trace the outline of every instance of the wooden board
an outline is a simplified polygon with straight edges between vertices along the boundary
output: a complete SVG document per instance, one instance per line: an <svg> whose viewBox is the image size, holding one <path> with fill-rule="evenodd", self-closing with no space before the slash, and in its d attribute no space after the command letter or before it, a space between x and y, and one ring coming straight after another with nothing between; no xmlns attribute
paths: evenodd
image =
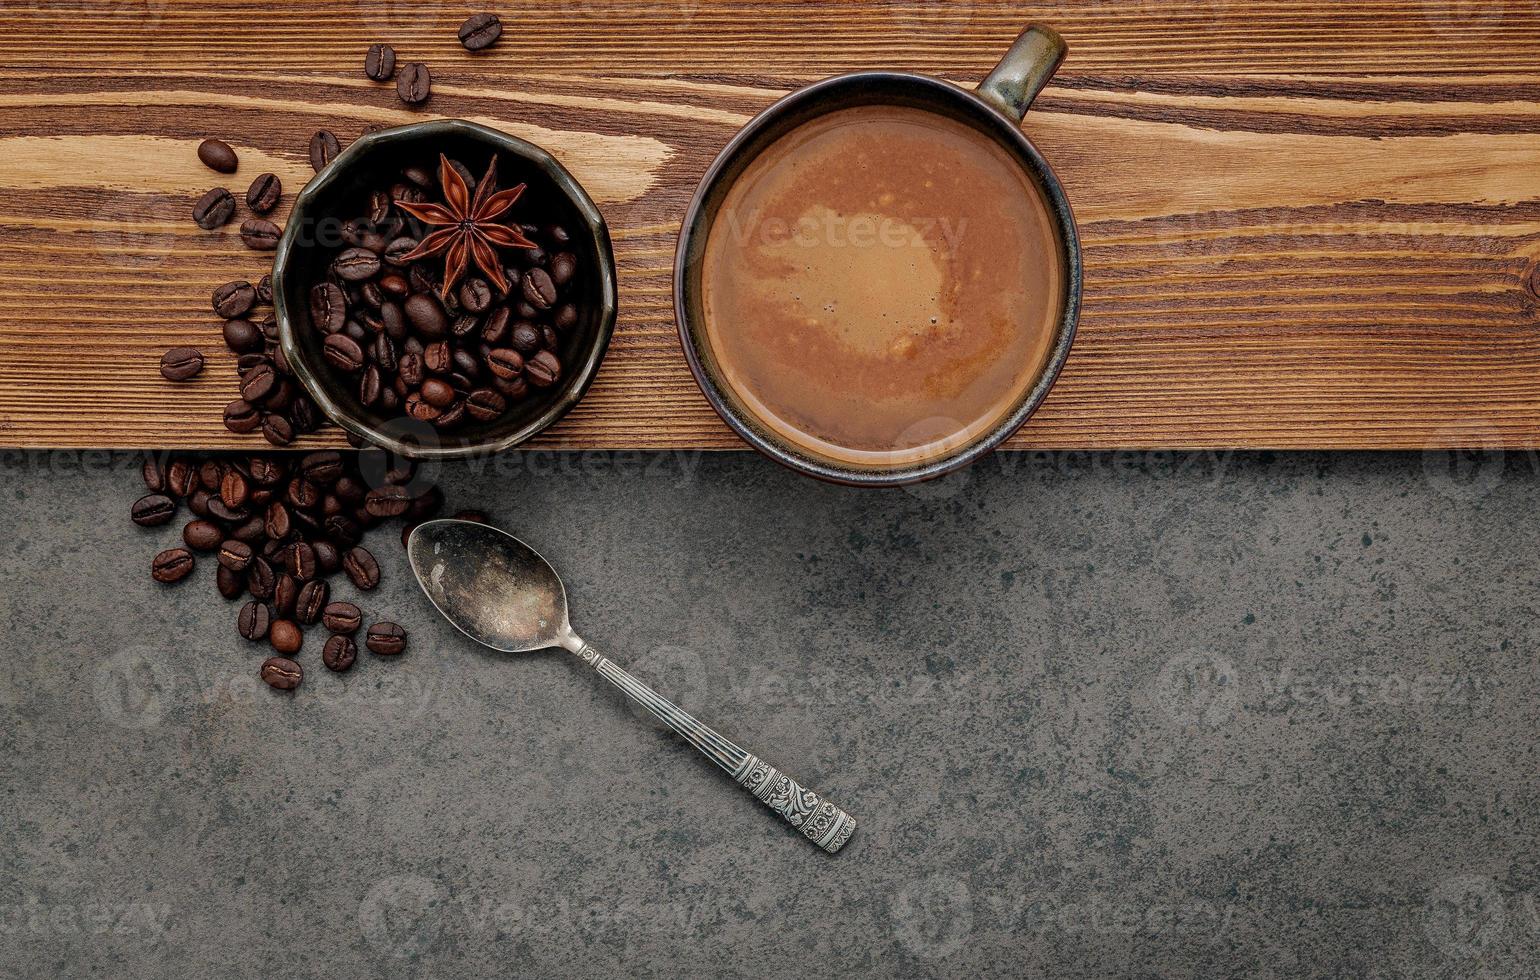
<svg viewBox="0 0 1540 980"><path fill-rule="evenodd" d="M206 305L215 284L264 271L233 233L203 234L187 218L193 199L222 180L237 191L267 168L294 190L309 176L305 142L321 126L349 138L370 124L463 115L546 145L588 186L616 229L622 312L611 354L590 397L541 444L567 448L738 447L692 384L673 331L669 275L675 231L691 191L715 153L753 113L804 82L840 71L894 66L976 83L1027 21L1051 23L1067 36L1072 55L1025 125L1060 174L1079 216L1087 267L1082 331L1058 387L1015 444L1022 447L1400 447L1533 444L1540 440L1540 308L1531 279L1540 243L1540 4L1475 0L1208 0L1152 3L905 0L885 2L530 0L503 11L509 34L490 52L471 57L454 40L467 8L410 0L286 0L280 3L73 0L62 4L0 4L0 446L254 446L218 423L235 378ZM436 92L427 111L411 111L360 73L364 49L378 39L433 67ZM175 390L155 373L160 352L180 343L220 352L199 382ZM193 150L206 134L227 138L243 156L240 175L222 179L199 166Z"/></svg>

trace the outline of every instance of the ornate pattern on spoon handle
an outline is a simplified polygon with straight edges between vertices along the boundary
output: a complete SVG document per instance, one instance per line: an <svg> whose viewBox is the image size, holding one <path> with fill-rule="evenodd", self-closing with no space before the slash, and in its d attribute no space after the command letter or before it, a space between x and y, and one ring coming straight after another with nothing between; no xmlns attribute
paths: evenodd
<svg viewBox="0 0 1540 980"><path fill-rule="evenodd" d="M708 756L739 783L827 852L835 853L849 840L855 829L855 820L846 812L697 720L662 697L585 642L575 653L604 677L687 741Z"/></svg>

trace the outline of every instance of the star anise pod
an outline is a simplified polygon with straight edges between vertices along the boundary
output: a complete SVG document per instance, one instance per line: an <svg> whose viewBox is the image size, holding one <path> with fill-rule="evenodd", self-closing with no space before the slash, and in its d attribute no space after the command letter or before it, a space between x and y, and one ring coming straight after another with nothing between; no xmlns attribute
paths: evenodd
<svg viewBox="0 0 1540 980"><path fill-rule="evenodd" d="M496 249L513 247L532 248L537 246L513 227L495 222L521 197L526 185L522 184L509 190L495 192L497 160L494 156L472 197L465 180L441 153L439 176L445 199L445 204L396 202L398 207L436 229L426 236L402 261L413 261L445 253L445 274L440 296L447 297L472 260L497 290L505 295L510 290Z"/></svg>

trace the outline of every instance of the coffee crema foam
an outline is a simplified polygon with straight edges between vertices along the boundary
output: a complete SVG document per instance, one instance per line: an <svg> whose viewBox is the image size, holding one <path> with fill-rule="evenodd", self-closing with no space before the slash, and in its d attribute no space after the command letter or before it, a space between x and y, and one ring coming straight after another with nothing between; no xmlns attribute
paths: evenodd
<svg viewBox="0 0 1540 980"><path fill-rule="evenodd" d="M1008 150L966 124L918 108L871 106L830 112L784 135L753 160L730 189L710 228L702 264L704 332L720 374L747 410L777 435L806 451L839 463L883 467L920 463L949 454L987 434L1037 380L1047 363L1064 300L1063 271L1054 223L1037 187Z"/></svg>

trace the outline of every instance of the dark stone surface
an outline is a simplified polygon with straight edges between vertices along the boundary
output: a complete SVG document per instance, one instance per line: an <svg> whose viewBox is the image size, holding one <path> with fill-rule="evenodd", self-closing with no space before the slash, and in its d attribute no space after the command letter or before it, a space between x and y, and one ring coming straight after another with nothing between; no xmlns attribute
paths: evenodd
<svg viewBox="0 0 1540 980"><path fill-rule="evenodd" d="M515 456L443 472L450 508L480 506L546 553L566 576L580 632L668 695L855 814L861 827L842 855L824 856L564 655L501 656L476 649L440 620L410 580L393 528L376 534L385 584L361 598L339 578L336 594L412 630L409 653L391 661L365 653L347 676L320 669L321 632L306 639L304 685L292 696L267 689L256 676L267 649L242 642L206 563L177 587L152 583L148 563L181 527L136 528L127 514L140 489L133 457L3 456L0 555L0 975L178 977L959 975L964 976L1530 976L1540 952L1537 759L1537 469L1531 456L1471 460L1456 474L1442 455L1007 456L916 491L862 492L813 484L750 456Z"/></svg>

